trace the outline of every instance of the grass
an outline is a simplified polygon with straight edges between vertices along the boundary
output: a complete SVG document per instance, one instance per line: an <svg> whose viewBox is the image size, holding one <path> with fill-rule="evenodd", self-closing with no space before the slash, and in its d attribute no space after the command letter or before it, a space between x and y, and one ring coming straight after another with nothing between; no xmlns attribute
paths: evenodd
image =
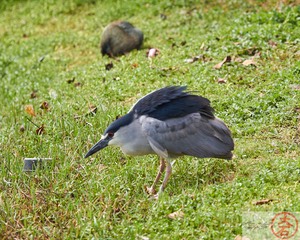
<svg viewBox="0 0 300 240"><path fill-rule="evenodd" d="M242 213L246 211L299 211L300 177L299 145L300 141L299 104L300 54L299 50L300 38L300 9L294 1L221 1L141 1L137 2L123 1L82 1L78 0L58 1L7 1L0 4L0 30L0 132L0 239L140 239L147 237L151 239L233 239L238 235L242 235ZM117 148L108 148L88 159L83 159L84 154L97 141L108 124L118 115L125 114L136 100L149 92L167 85L185 85L210 99L218 117L222 118L232 131L236 145L232 161L186 157L179 158L174 167L174 173L163 196L157 201L150 199L144 191L144 185L150 185L156 174L158 163L157 156L126 157ZM142 29L145 35L144 48L114 60L100 56L99 45L101 32L106 24L116 19L125 19ZM46 167L29 174L22 171L24 157L50 157L54 159ZM145 57L149 46L160 49L160 54L151 62ZM183 219L170 219L168 215L179 210L185 213ZM223 65L219 70L213 67L227 56L231 56L232 61ZM263 199L273 199L269 204L256 205L252 202ZM36 116L29 115L25 110L26 105L32 105ZM243 66L242 62L253 57L256 65ZM92 106L98 106L96 115L86 115ZM200 55L200 59L192 64L184 61ZM111 62L114 67L107 72L104 65ZM44 101L48 103L49 109L39 108ZM36 130L44 125L43 134L38 135ZM226 79L226 84L217 83L219 78Z"/></svg>

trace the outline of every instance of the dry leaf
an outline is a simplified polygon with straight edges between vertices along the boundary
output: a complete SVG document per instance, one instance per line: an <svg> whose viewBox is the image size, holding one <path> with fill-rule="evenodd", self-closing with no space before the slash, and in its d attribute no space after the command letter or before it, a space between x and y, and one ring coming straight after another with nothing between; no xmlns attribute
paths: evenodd
<svg viewBox="0 0 300 240"><path fill-rule="evenodd" d="M49 109L49 105L48 102L44 101L40 106L40 108L44 110L48 110Z"/></svg>
<svg viewBox="0 0 300 240"><path fill-rule="evenodd" d="M37 97L37 91L35 90L30 94L30 98L33 99Z"/></svg>
<svg viewBox="0 0 300 240"><path fill-rule="evenodd" d="M96 113L97 111L97 106L93 105L90 105L89 107L90 111Z"/></svg>
<svg viewBox="0 0 300 240"><path fill-rule="evenodd" d="M226 83L226 79L222 78L218 78L217 82L220 84L222 84Z"/></svg>
<svg viewBox="0 0 300 240"><path fill-rule="evenodd" d="M193 63L199 60L199 59L203 59L201 60L205 61L205 59L204 55L199 55L192 58L183 60L185 61L183 62L189 63Z"/></svg>
<svg viewBox="0 0 300 240"><path fill-rule="evenodd" d="M36 116L33 106L34 105L25 105L25 110L28 114L32 116Z"/></svg>
<svg viewBox="0 0 300 240"><path fill-rule="evenodd" d="M268 44L273 47L276 47L277 45L277 43L272 40L269 40Z"/></svg>
<svg viewBox="0 0 300 240"><path fill-rule="evenodd" d="M256 205L260 205L267 204L273 201L273 199L261 199L263 200L254 201L253 204Z"/></svg>
<svg viewBox="0 0 300 240"><path fill-rule="evenodd" d="M172 213L168 215L168 218L175 220L177 219L181 219L185 216L184 215L183 211L179 210L177 211Z"/></svg>
<svg viewBox="0 0 300 240"><path fill-rule="evenodd" d="M137 68L138 67L138 63L133 63L132 66L133 68Z"/></svg>
<svg viewBox="0 0 300 240"><path fill-rule="evenodd" d="M75 85L73 86L78 87L79 87L83 85L79 82L77 82L73 84Z"/></svg>
<svg viewBox="0 0 300 240"><path fill-rule="evenodd" d="M254 57L259 58L261 57L261 52L259 51L260 52L256 52L254 56Z"/></svg>
<svg viewBox="0 0 300 240"><path fill-rule="evenodd" d="M161 52L159 50L155 48L152 48L147 51L147 57L150 58L148 59L153 58L159 54Z"/></svg>
<svg viewBox="0 0 300 240"><path fill-rule="evenodd" d="M91 115L94 116L96 114L97 110L97 106L91 105L90 104L89 109L90 111L86 114L84 115L87 116Z"/></svg>
<svg viewBox="0 0 300 240"><path fill-rule="evenodd" d="M248 59L242 62L244 63L241 63L245 66L247 66L251 65L256 66L257 64L252 58L250 59Z"/></svg>
<svg viewBox="0 0 300 240"><path fill-rule="evenodd" d="M105 65L105 69L108 71L113 68L113 63L111 62Z"/></svg>
<svg viewBox="0 0 300 240"><path fill-rule="evenodd" d="M226 56L223 61L219 63L214 66L214 69L220 69L224 63L229 62L231 62L231 56Z"/></svg>
<svg viewBox="0 0 300 240"><path fill-rule="evenodd" d="M37 135L41 135L45 133L45 128L43 124L42 123L42 127L41 125L37 130L36 128L36 133Z"/></svg>
<svg viewBox="0 0 300 240"><path fill-rule="evenodd" d="M239 63L243 62L243 59L240 57L235 57L235 55L232 59L233 62L238 62Z"/></svg>
<svg viewBox="0 0 300 240"><path fill-rule="evenodd" d="M247 49L246 52L248 55L253 56L258 53L260 49L257 47L254 47Z"/></svg>
<svg viewBox="0 0 300 240"><path fill-rule="evenodd" d="M237 235L234 240L250 240L248 237L244 236Z"/></svg>

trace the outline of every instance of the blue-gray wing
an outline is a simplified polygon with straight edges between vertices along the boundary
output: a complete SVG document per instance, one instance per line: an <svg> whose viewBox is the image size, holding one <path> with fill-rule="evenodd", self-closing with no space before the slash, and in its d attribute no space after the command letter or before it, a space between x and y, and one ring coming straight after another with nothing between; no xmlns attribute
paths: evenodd
<svg viewBox="0 0 300 240"><path fill-rule="evenodd" d="M208 157L230 159L232 155L231 151L233 150L234 146L230 131L224 123L220 119L216 118L213 119L202 116L198 113L193 113L180 118L175 118L163 121L154 118L143 116L140 119L142 129L154 151L159 155L163 157L176 157L182 155L189 155L202 158L210 158Z"/></svg>

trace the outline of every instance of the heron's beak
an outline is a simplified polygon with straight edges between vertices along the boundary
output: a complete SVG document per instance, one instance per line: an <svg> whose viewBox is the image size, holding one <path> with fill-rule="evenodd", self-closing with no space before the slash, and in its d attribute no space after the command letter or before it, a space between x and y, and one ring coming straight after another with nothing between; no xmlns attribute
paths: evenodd
<svg viewBox="0 0 300 240"><path fill-rule="evenodd" d="M104 148L108 146L108 144L111 139L112 138L105 137L107 138L103 138L92 147L85 156L84 158L86 158L90 156Z"/></svg>

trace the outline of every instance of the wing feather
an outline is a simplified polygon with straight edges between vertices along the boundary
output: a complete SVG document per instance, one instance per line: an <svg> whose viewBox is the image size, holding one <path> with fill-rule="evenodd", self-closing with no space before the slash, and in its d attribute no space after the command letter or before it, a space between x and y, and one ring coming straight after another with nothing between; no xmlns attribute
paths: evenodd
<svg viewBox="0 0 300 240"><path fill-rule="evenodd" d="M186 87L174 86L169 86L152 92L139 100L131 109L130 111L139 116L146 115L150 117L155 118L161 120L165 120L173 118L179 118L195 112L200 112L201 114L213 119L214 117L213 113L213 109L210 105L210 101L202 96L194 95L189 92L185 92Z"/></svg>
<svg viewBox="0 0 300 240"><path fill-rule="evenodd" d="M145 116L140 119L142 125L142 129L145 135L157 145L168 153L169 157L174 157L182 155L189 155L202 158L212 157L230 159L232 155L231 151L233 150L234 146L230 131L224 123L219 119L215 118L213 119L202 116L198 113L192 113L184 117L171 119L164 121Z"/></svg>

